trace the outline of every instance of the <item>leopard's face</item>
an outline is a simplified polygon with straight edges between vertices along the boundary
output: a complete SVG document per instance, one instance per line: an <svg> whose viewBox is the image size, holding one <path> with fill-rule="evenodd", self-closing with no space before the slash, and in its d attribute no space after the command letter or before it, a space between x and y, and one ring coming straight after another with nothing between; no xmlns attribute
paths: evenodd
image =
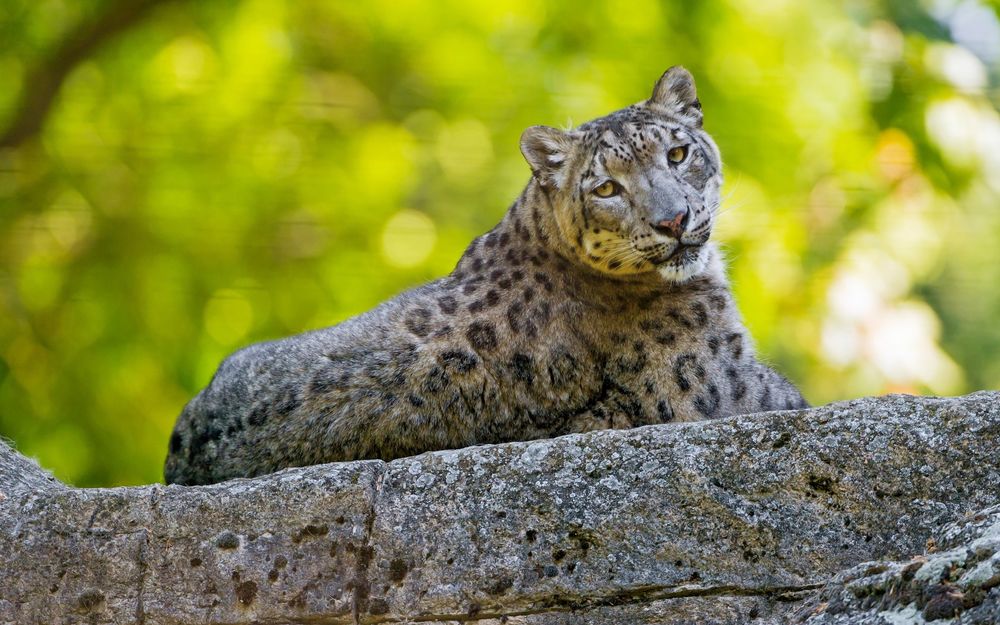
<svg viewBox="0 0 1000 625"><path fill-rule="evenodd" d="M669 282L682 282L702 272L708 261L708 242L720 202L721 162L717 147L701 126L701 113L688 72L674 67L660 80L651 99L587 123L567 133L545 128L542 140L545 151L541 168L529 159L548 196L561 237L583 263L606 274L622 276L656 271Z"/></svg>
<svg viewBox="0 0 1000 625"><path fill-rule="evenodd" d="M584 135L580 145L584 152L574 176L553 194L561 233L569 236L582 261L596 269L613 274L633 274L656 270L669 281L684 281L704 269L707 251L705 246L710 236L720 199L721 176L718 150L705 132L669 118L642 114L646 109L628 109L580 128Z"/></svg>

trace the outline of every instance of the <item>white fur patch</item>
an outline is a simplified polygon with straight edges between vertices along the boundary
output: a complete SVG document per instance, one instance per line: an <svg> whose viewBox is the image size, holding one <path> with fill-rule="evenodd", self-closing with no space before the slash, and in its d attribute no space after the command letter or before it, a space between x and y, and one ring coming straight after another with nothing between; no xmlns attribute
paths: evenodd
<svg viewBox="0 0 1000 625"><path fill-rule="evenodd" d="M657 270L666 282L683 283L703 273L710 263L710 248L706 246L699 250L697 258L693 261L679 266L668 264L662 267Z"/></svg>

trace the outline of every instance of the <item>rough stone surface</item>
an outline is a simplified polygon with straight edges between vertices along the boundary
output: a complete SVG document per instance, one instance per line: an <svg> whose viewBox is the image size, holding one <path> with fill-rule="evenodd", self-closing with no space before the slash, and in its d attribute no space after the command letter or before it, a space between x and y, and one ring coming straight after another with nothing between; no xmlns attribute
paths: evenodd
<svg viewBox="0 0 1000 625"><path fill-rule="evenodd" d="M1000 506L994 506L946 525L930 539L928 553L903 562L872 562L861 564L840 574L821 592L799 611L796 622L811 625L918 625L931 622L948 623L955 625L995 625L1000 622Z"/></svg>
<svg viewBox="0 0 1000 625"><path fill-rule="evenodd" d="M0 453L0 623L286 623L480 622L485 624L684 623L777 625L791 618L812 624L905 623L905 611L947 613L962 592L962 623L996 623L997 510L988 507L1000 504L1000 393L984 392L953 400L894 396L846 402L810 410L752 415L716 421L574 435L556 439L431 453L390 463L374 461L316 466L205 487L66 489L3 444ZM938 549L928 557L925 589L898 562L924 550L933 535ZM898 620L868 620L876 603ZM858 587L871 604L853 605Z"/></svg>
<svg viewBox="0 0 1000 625"><path fill-rule="evenodd" d="M9 499L16 499L26 494L65 488L62 484L41 468L36 462L9 450L4 440L0 437L0 507Z"/></svg>
<svg viewBox="0 0 1000 625"><path fill-rule="evenodd" d="M236 480L215 486L195 488L153 486L138 488L45 491L0 503L0 593L0 623L234 623L304 621L321 616L331 623L351 622L357 587L363 582L368 559L366 542L376 483L383 463L364 462L287 471L256 480Z"/></svg>

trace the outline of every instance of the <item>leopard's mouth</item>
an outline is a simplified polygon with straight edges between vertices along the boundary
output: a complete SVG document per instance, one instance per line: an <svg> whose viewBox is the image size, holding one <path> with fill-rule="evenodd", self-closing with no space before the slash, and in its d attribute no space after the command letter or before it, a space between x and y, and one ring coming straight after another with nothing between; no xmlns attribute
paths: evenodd
<svg viewBox="0 0 1000 625"><path fill-rule="evenodd" d="M654 265L661 266L669 264L677 266L681 266L697 260L704 244L702 243L696 244L678 243L672 251L652 261Z"/></svg>

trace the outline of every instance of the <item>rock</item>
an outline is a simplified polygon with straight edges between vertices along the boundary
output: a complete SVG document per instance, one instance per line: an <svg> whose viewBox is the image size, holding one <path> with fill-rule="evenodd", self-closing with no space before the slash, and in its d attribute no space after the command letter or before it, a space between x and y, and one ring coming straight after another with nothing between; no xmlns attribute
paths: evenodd
<svg viewBox="0 0 1000 625"><path fill-rule="evenodd" d="M937 531L938 551L928 557L927 587L946 586L946 590L920 590L914 609L932 615L975 614L965 605L970 592L980 593L989 607L994 558L977 540L987 536L991 510L975 528L943 524L1000 503L1000 393L984 392L952 399L895 396L863 399L808 410L750 415L715 421L588 433L547 440L430 453L391 462L370 461L308 467L205 487L159 486L89 490L63 487L4 445L0 451L0 571L0 623L66 622L223 623L284 622L480 622L486 624L653 623L779 624L790 610L800 622L841 624L875 605L857 606L844 598L844 588L877 588L882 575L904 575L908 560ZM904 596L883 592L884 605L905 612Z"/></svg>
<svg viewBox="0 0 1000 625"><path fill-rule="evenodd" d="M867 562L841 573L820 593L801 609L795 622L810 625L897 625L939 622L955 625L994 625L1000 622L1000 506L994 506L946 525L928 542L933 549L924 555L900 562Z"/></svg>
<svg viewBox="0 0 1000 625"><path fill-rule="evenodd" d="M112 489L70 489L26 495L0 504L0 578L0 623L48 623L59 615L59 622L116 623L248 623L262 621L284 622L292 615L322 615L332 622L351 622L357 589L363 586L369 551L366 542L376 483L382 469L382 462L363 462L292 470L254 480L235 480L214 486L194 488L156 486Z"/></svg>
<svg viewBox="0 0 1000 625"><path fill-rule="evenodd" d="M7 500L20 498L26 494L52 491L66 487L45 471L34 461L12 451L0 437L0 510Z"/></svg>

